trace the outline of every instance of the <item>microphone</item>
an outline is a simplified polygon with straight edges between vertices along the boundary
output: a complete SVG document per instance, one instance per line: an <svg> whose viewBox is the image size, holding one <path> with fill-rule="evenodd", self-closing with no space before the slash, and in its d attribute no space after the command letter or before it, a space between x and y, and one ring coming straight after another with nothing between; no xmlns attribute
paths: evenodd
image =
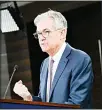
<svg viewBox="0 0 102 110"><path fill-rule="evenodd" d="M10 85L15 72L18 68L18 65L15 65L13 69L13 71L8 84L4 94L4 98L2 99L5 99L8 91L8 89Z"/></svg>

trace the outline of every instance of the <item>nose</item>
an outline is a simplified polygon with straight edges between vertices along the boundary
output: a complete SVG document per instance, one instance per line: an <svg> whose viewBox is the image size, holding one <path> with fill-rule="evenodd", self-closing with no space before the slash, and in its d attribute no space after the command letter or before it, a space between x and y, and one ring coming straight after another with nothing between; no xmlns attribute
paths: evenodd
<svg viewBox="0 0 102 110"><path fill-rule="evenodd" d="M46 39L44 35L42 33L39 37L39 40L45 40Z"/></svg>

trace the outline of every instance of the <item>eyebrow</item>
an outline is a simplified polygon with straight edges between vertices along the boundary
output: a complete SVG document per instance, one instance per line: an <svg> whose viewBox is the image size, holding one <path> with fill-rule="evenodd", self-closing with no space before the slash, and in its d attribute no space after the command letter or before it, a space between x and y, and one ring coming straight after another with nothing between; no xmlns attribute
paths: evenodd
<svg viewBox="0 0 102 110"><path fill-rule="evenodd" d="M44 31L49 30L50 32L50 29L46 28L42 30ZM39 33L41 32L36 30L37 33Z"/></svg>

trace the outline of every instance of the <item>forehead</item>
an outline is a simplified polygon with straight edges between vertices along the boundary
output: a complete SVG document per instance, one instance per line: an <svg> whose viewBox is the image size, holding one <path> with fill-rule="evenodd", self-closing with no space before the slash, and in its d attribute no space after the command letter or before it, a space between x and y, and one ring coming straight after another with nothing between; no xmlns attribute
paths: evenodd
<svg viewBox="0 0 102 110"><path fill-rule="evenodd" d="M37 31L41 31L45 29L53 29L54 27L54 20L50 18L45 18L41 20L40 20L37 25Z"/></svg>

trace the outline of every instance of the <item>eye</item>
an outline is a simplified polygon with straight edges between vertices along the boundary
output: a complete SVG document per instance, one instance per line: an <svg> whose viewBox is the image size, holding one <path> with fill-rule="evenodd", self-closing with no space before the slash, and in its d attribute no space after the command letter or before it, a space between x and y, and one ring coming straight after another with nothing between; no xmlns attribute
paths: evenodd
<svg viewBox="0 0 102 110"><path fill-rule="evenodd" d="M49 34L51 32L49 30L45 30L44 33Z"/></svg>
<svg viewBox="0 0 102 110"><path fill-rule="evenodd" d="M38 36L42 35L42 33L38 32L37 34Z"/></svg>

